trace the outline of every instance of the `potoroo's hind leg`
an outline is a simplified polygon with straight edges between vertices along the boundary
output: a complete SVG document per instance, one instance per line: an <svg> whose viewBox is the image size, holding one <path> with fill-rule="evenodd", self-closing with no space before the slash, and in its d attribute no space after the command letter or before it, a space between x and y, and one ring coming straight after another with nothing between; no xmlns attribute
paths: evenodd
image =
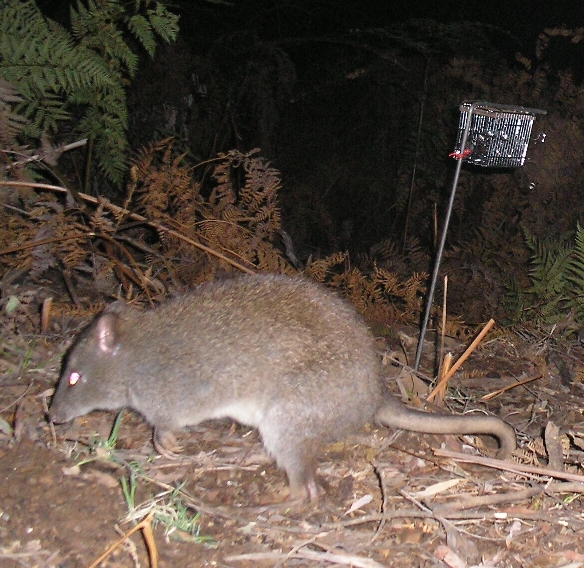
<svg viewBox="0 0 584 568"><path fill-rule="evenodd" d="M322 446L318 440L300 437L301 428L286 422L285 428L263 427L260 430L265 448L275 459L279 467L286 472L290 488L290 494L293 499L298 499L314 501L318 498L321 491L316 481L316 459Z"/></svg>

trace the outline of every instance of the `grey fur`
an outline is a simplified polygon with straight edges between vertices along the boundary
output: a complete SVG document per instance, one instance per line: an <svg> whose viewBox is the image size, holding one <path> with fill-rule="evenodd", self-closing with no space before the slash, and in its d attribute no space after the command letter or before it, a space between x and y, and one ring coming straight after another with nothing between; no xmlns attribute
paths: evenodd
<svg viewBox="0 0 584 568"><path fill-rule="evenodd" d="M259 429L265 447L287 474L293 495L315 499L318 493L315 477L315 464L323 444L342 438L369 421L377 420L391 427L433 433L486 433L499 437L502 457L508 457L516 447L514 430L496 417L433 415L407 408L387 393L381 377L373 336L361 317L349 304L321 286L307 280L271 275L258 275L202 285L193 292L151 311L139 312L117 303L110 306L83 332L68 355L64 371L50 408L50 419L59 424L96 409L111 410L129 407L139 412L155 428L154 439L157 450L170 456L176 448L172 433L207 419L227 417ZM70 377L79 377L75 385L70 385Z"/></svg>

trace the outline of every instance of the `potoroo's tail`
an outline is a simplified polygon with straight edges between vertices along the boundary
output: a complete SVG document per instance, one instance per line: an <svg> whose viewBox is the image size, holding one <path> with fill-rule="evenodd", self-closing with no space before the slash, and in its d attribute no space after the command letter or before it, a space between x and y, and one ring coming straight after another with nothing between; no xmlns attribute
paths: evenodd
<svg viewBox="0 0 584 568"><path fill-rule="evenodd" d="M446 415L429 413L407 407L396 399L388 398L387 402L376 412L375 420L391 428L425 433L440 434L488 434L498 438L500 447L497 457L501 459L509 459L516 447L516 437L514 429L507 423L496 417L487 415Z"/></svg>

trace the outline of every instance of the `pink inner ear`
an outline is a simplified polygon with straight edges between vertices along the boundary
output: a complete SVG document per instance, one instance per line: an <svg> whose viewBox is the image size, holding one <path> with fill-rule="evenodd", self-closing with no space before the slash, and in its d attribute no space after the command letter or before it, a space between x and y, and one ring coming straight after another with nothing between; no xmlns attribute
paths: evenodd
<svg viewBox="0 0 584 568"><path fill-rule="evenodd" d="M71 372L69 376L69 385L72 386L76 384L81 377L81 375L77 372Z"/></svg>
<svg viewBox="0 0 584 568"><path fill-rule="evenodd" d="M112 354L115 352L117 345L117 334L118 316L114 313L106 313L100 317L97 322L97 333L99 349L103 353L108 354Z"/></svg>

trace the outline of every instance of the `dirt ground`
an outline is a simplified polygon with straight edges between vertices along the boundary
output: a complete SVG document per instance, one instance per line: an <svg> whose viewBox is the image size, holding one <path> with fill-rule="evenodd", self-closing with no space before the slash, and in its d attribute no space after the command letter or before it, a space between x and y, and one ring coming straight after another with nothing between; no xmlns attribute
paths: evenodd
<svg viewBox="0 0 584 568"><path fill-rule="evenodd" d="M494 456L495 442L486 438L463 438L396 433L370 425L343 443L328 447L319 464L319 478L327 493L317 504L303 507L286 505L286 479L265 455L256 431L227 421L207 423L179 438L185 449L183 461L173 462L154 454L150 430L140 417L129 412L123 413L113 449L106 445L116 415L99 411L54 429L44 417L59 371L61 358L77 327L61 328L50 336L19 333L13 316L3 315L0 389L0 567L90 567L111 544L146 518L138 530L103 561L101 566L129 567L151 566L155 549L160 567L209 566L230 567L285 566L428 567L432 566L545 567L584 565L584 512L580 496L584 489L581 467L584 429L582 374L584 352L578 342L562 342L550 335L537 337L517 330L492 335L475 351L450 383L448 405L457 413L481 408L502 417L516 428L520 445L512 465L487 460L486 464L462 463L455 458L435 455L435 448L463 452L470 458L479 455L473 444L486 456ZM459 356L468 342L452 339L446 348ZM399 350L400 342L395 334L379 347ZM388 376L395 378L398 367L388 365ZM121 479L134 491L122 489ZM480 398L496 393L487 403Z"/></svg>

